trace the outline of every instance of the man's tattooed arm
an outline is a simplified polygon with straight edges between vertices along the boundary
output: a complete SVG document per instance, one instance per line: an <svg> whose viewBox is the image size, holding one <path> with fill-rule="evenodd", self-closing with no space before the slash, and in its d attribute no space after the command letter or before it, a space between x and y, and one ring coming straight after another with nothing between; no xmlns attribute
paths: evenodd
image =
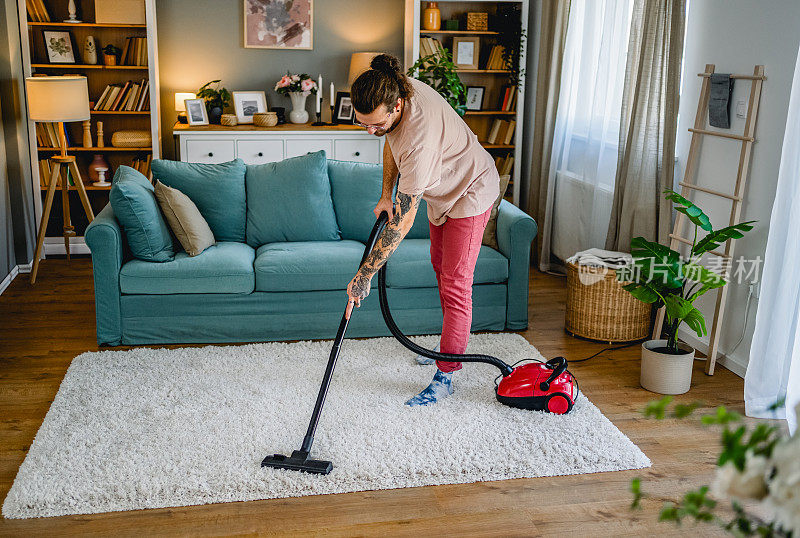
<svg viewBox="0 0 800 538"><path fill-rule="evenodd" d="M398 191L394 216L389 221L376 242L375 246L348 287L348 294L352 297L357 299L357 303L369 294L371 277L383 266L413 225L417 211L422 195L408 195Z"/></svg>

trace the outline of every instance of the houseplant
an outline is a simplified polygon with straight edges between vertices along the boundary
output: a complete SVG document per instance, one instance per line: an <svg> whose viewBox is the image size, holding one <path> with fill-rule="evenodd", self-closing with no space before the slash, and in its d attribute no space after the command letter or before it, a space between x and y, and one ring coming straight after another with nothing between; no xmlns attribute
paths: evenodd
<svg viewBox="0 0 800 538"><path fill-rule="evenodd" d="M209 119L209 123L219 124L224 108L230 105L232 96L230 92L225 88L220 86L220 79L216 79L208 82L202 86L196 93L197 98L201 98L205 100L205 104L208 112ZM212 84L216 84L216 87L211 87Z"/></svg>
<svg viewBox="0 0 800 538"><path fill-rule="evenodd" d="M451 53L447 49L443 49L438 52L418 59L407 72L407 76L415 78L431 86L462 116L466 111L466 90L456 71L457 67L452 61Z"/></svg>
<svg viewBox="0 0 800 538"><path fill-rule="evenodd" d="M737 413L720 406L711 414L702 416L699 421L705 426L720 427L720 450L713 484L686 492L680 500L665 502L660 512L659 521L670 521L680 526L684 519L692 519L697 523L715 524L734 536L787 537L800 536L800 440L800 432L795 432L793 436L782 435L778 427L762 421L752 427ZM702 403L677 404L670 408L672 396L666 396L660 400L648 403L644 415L660 420L668 417L678 419L688 418ZM630 489L633 494L632 509L641 509L642 501L650 498L643 491L641 478L637 477L631 481ZM774 411L786 405L784 400L770 406ZM800 417L800 403L794 410ZM730 501L730 508L725 508L724 501Z"/></svg>
<svg viewBox="0 0 800 538"><path fill-rule="evenodd" d="M642 347L641 384L645 389L666 394L678 394L688 391L690 385L694 350L686 344L677 342L678 327L685 322L700 338L707 333L703 315L693 304L695 300L710 290L723 286L726 282L724 277L700 264L699 259L705 253L712 251L729 239L740 238L754 227L750 221L714 230L707 215L693 203L674 191L667 189L664 196L676 205L676 210L686 216L694 227L694 236L688 257L684 259L680 253L656 242L649 241L642 237L636 237L631 240L631 253L634 263L617 270L617 279L629 283L622 287L640 301L665 307L666 322L662 331L666 339L646 341ZM708 233L698 241L698 227Z"/></svg>
<svg viewBox="0 0 800 538"><path fill-rule="evenodd" d="M508 6L499 9L493 20L492 29L498 32L497 44L503 47L502 57L505 67L509 72L507 80L509 85L521 87L525 69L520 69L520 56L527 33L522 29L521 23L522 19L519 6Z"/></svg>
<svg viewBox="0 0 800 538"><path fill-rule="evenodd" d="M117 65L118 58L122 51L119 48L112 44L107 44L103 49L103 53L104 65L109 66L113 66Z"/></svg>
<svg viewBox="0 0 800 538"><path fill-rule="evenodd" d="M289 118L292 123L299 124L307 123L309 117L305 106L308 95L316 94L318 90L316 82L306 73L298 74L292 74L288 72L276 84L274 89L277 93L289 96L291 100L293 109L289 114Z"/></svg>

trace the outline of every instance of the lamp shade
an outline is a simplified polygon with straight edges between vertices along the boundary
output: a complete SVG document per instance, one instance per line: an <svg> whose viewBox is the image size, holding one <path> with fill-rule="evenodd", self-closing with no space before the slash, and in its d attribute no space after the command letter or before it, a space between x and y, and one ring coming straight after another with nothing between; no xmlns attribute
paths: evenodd
<svg viewBox="0 0 800 538"><path fill-rule="evenodd" d="M357 53L353 53L351 57L348 81L350 87L358 76L369 69L371 60L380 53L376 52L359 52Z"/></svg>
<svg viewBox="0 0 800 538"><path fill-rule="evenodd" d="M69 122L84 121L90 119L90 115L87 78L83 76L49 76L45 77L26 77L26 84L29 119L42 122Z"/></svg>
<svg viewBox="0 0 800 538"><path fill-rule="evenodd" d="M186 112L185 101L187 99L196 99L196 93L184 92L176 92L175 95L175 112Z"/></svg>

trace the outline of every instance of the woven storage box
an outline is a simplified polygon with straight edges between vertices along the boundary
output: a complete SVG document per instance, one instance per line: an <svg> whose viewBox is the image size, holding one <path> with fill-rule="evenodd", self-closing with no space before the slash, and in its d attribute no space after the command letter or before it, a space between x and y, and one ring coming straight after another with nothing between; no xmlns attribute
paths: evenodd
<svg viewBox="0 0 800 538"><path fill-rule="evenodd" d="M651 306L636 299L622 288L623 283L617 282L615 270L600 267L582 266L571 263L567 263L567 297L565 327L568 332L576 336L604 342L629 342L643 339L649 337L651 318Z"/></svg>
<svg viewBox="0 0 800 538"><path fill-rule="evenodd" d="M113 147L148 147L152 145L151 133L149 131L141 130L121 130L113 133L112 136L111 143Z"/></svg>
<svg viewBox="0 0 800 538"><path fill-rule="evenodd" d="M472 31L484 31L488 30L488 13L484 12L467 12L467 30Z"/></svg>
<svg viewBox="0 0 800 538"><path fill-rule="evenodd" d="M220 124L224 126L234 126L238 125L238 120L236 114L222 114L220 120Z"/></svg>

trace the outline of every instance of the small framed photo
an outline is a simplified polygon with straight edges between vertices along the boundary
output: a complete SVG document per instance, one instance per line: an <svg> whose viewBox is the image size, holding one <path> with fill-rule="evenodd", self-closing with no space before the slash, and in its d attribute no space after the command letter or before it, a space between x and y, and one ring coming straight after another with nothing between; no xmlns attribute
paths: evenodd
<svg viewBox="0 0 800 538"><path fill-rule="evenodd" d="M485 86L467 86L466 91L466 110L478 111L483 109L483 101L485 90Z"/></svg>
<svg viewBox="0 0 800 538"><path fill-rule="evenodd" d="M185 103L188 125L208 125L209 123L207 112L204 99L199 98L197 99L186 99Z"/></svg>
<svg viewBox="0 0 800 538"><path fill-rule="evenodd" d="M234 107L237 118L239 124L252 124L254 114L259 113L268 112L266 97L264 91L234 91L232 94Z"/></svg>
<svg viewBox="0 0 800 538"><path fill-rule="evenodd" d="M73 44L72 36L69 31L44 31L43 35L50 63L65 63L72 64L76 63Z"/></svg>
<svg viewBox="0 0 800 538"><path fill-rule="evenodd" d="M454 54L453 62L457 67L467 69L478 69L479 53L479 45L480 39L477 37L453 37L453 48Z"/></svg>
<svg viewBox="0 0 800 538"><path fill-rule="evenodd" d="M349 92L337 92L334 118L334 123L352 123L354 116L354 110Z"/></svg>

